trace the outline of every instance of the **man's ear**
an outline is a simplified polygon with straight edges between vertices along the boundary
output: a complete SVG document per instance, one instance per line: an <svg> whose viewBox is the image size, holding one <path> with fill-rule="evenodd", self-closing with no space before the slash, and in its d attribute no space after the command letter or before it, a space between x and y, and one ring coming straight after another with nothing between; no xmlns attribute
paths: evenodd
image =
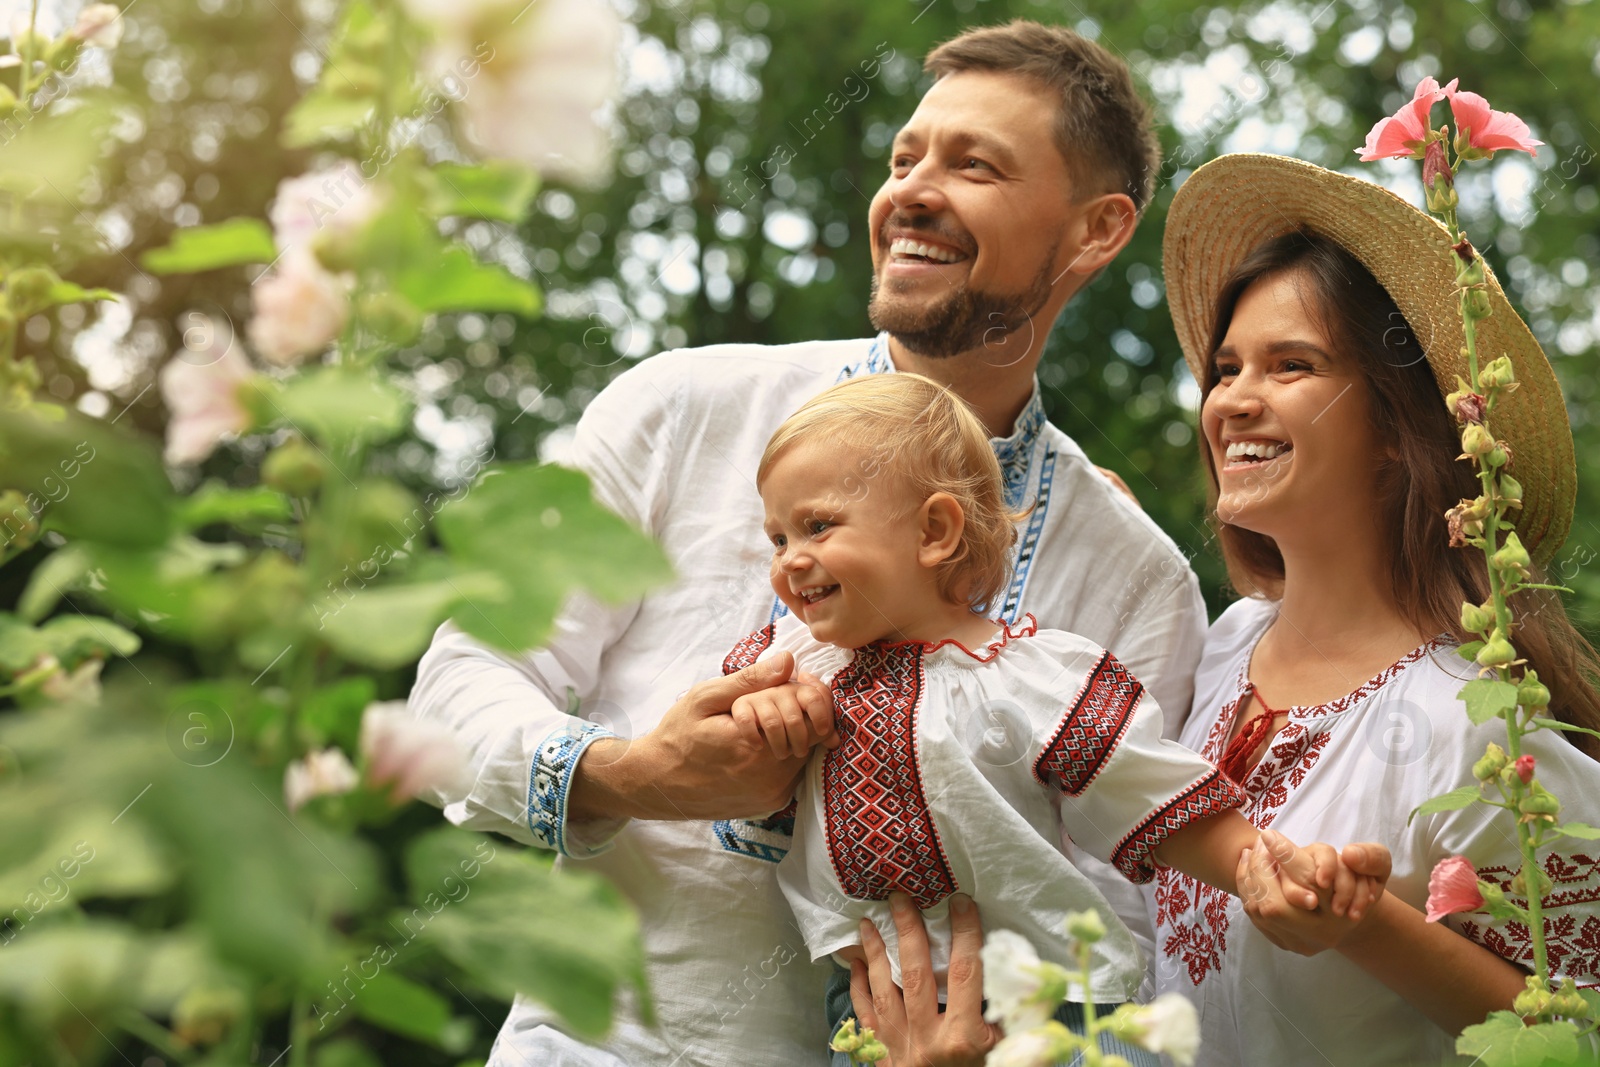
<svg viewBox="0 0 1600 1067"><path fill-rule="evenodd" d="M1073 225L1077 232L1076 253L1067 270L1090 279L1115 259L1132 238L1138 222L1138 212L1131 198L1124 193L1108 193L1089 199L1079 206Z"/></svg>
<svg viewBox="0 0 1600 1067"><path fill-rule="evenodd" d="M948 493L938 492L928 497L919 511L920 538L918 552L918 563L925 567L935 567L959 552L965 521L964 511L957 499Z"/></svg>

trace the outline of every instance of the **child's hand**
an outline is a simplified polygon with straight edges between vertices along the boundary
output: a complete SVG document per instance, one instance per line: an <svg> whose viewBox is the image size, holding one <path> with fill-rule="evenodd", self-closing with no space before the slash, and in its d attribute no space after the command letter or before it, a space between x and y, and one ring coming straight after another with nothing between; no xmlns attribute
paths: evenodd
<svg viewBox="0 0 1600 1067"><path fill-rule="evenodd" d="M737 725L756 741L764 740L775 757L780 759L807 755L819 742L832 749L840 743L833 726L833 711L830 690L810 674L799 672L791 682L739 697L733 702L731 713Z"/></svg>
<svg viewBox="0 0 1600 1067"><path fill-rule="evenodd" d="M1309 956L1338 945L1362 921L1383 894L1392 863L1387 847L1374 843L1350 845L1341 854L1321 842L1300 849L1280 833L1263 830L1259 847L1244 852L1236 875L1245 912L1268 939L1280 947ZM1316 904L1309 907L1304 895L1308 887L1315 890ZM1289 867L1294 867L1300 878L1290 878Z"/></svg>

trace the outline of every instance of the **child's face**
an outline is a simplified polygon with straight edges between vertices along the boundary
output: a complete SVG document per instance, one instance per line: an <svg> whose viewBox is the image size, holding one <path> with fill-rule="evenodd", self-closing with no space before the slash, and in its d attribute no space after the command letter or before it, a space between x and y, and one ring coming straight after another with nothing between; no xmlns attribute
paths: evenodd
<svg viewBox="0 0 1600 1067"><path fill-rule="evenodd" d="M857 450L829 442L805 440L790 446L772 465L761 488L765 511L764 529L775 548L770 575L775 593L819 640L853 649L880 639L900 639L906 627L921 619L924 601L933 589L931 572L917 561L921 535L919 504L884 464L869 464Z"/></svg>

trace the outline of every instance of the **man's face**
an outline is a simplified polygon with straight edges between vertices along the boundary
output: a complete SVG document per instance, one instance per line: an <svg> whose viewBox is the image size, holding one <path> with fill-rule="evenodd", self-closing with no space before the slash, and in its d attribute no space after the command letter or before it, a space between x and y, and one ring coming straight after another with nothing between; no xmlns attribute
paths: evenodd
<svg viewBox="0 0 1600 1067"><path fill-rule="evenodd" d="M1046 331L1075 276L1062 277L1076 253L1068 228L1076 213L1069 175L1053 134L1060 103L1048 89L1021 75L963 71L936 81L892 145L890 175L873 199L869 213L874 275L869 313L874 327L889 331L914 354L944 358L985 347L998 351L1012 330L1023 344L1004 352L1027 350L1033 330Z"/></svg>

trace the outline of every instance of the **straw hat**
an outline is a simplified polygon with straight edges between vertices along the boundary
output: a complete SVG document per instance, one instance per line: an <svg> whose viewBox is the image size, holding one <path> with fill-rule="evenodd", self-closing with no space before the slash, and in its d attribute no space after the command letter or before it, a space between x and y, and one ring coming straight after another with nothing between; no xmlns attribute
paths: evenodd
<svg viewBox="0 0 1600 1067"><path fill-rule="evenodd" d="M1457 376L1467 377L1448 232L1441 223L1379 186L1295 159L1258 154L1225 155L1197 169L1180 187L1169 210L1164 239L1164 268L1168 304L1185 357L1197 381L1205 381L1216 301L1227 276L1260 243L1293 230L1309 230L1331 238L1361 261L1391 296L1423 346L1442 397L1455 389ZM1546 563L1564 541L1572 521L1576 488L1574 448L1562 392L1547 357L1491 272L1486 282L1494 315L1478 323L1477 346L1480 366L1502 354L1510 355L1520 386L1498 404L1489 425L1512 446L1515 475L1525 489L1522 513L1512 512L1519 538L1537 562Z"/></svg>

